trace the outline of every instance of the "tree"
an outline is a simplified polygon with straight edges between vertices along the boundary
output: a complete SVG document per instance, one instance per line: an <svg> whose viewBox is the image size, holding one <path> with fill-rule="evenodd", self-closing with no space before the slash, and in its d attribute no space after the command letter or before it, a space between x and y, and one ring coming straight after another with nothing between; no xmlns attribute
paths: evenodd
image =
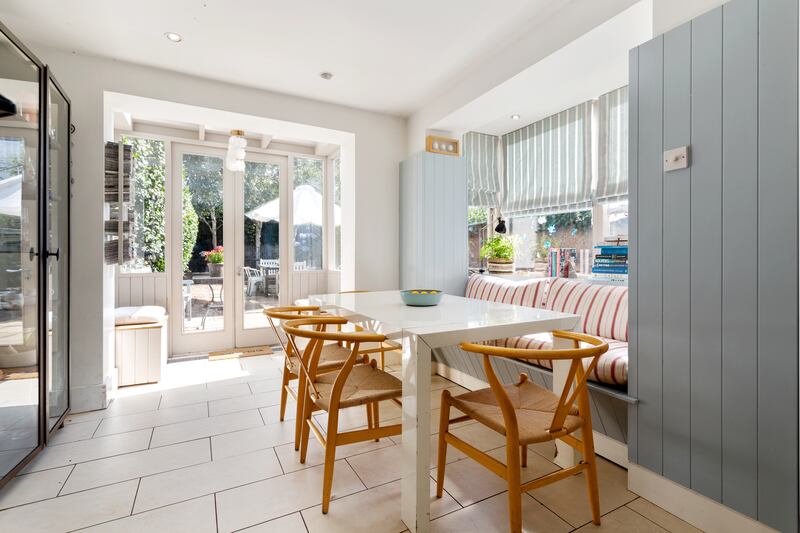
<svg viewBox="0 0 800 533"><path fill-rule="evenodd" d="M261 205L279 197L279 166L272 164L246 161L244 181L244 205L245 213ZM261 257L261 238L263 222L245 218L245 240L254 242L256 267L258 261Z"/></svg>
<svg viewBox="0 0 800 533"><path fill-rule="evenodd" d="M182 272L187 272L189 261L191 260L195 243L197 238L197 232L199 224L199 220L192 203L192 196L188 186L185 183L182 188Z"/></svg>
<svg viewBox="0 0 800 533"><path fill-rule="evenodd" d="M222 230L223 188L223 159L216 157L191 154L184 154L183 159L183 182L189 190L193 207L200 222L207 226L210 232L212 241L212 248L218 246L218 236Z"/></svg>
<svg viewBox="0 0 800 533"><path fill-rule="evenodd" d="M131 232L133 243L133 258L142 262L156 272L165 272L165 212L166 202L165 179L166 168L165 145L163 141L124 136L122 143L131 145L134 168L132 177L134 192L134 209L135 215Z"/></svg>

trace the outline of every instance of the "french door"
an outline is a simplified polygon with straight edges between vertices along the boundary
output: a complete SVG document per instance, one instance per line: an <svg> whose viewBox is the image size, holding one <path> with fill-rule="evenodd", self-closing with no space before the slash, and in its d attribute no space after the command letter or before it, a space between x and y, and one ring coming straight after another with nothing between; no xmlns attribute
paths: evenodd
<svg viewBox="0 0 800 533"><path fill-rule="evenodd" d="M172 156L170 241L167 259L170 265L171 296L172 352L176 354L196 353L277 343L263 313L263 308L281 303L281 293L286 291L288 238L282 234L287 226L278 222L287 218L288 206L283 200L287 186L287 157L248 153L244 172L232 172L224 166L225 150L192 145L172 144Z"/></svg>

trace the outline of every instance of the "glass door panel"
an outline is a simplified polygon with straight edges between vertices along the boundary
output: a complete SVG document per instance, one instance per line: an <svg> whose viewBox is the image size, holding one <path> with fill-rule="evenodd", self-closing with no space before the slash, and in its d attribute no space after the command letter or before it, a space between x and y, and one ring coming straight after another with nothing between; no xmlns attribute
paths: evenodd
<svg viewBox="0 0 800 533"><path fill-rule="evenodd" d="M294 228L294 271L309 270L321 270L323 266L323 222L325 214L323 198L323 160L295 156L293 168L293 215L292 219Z"/></svg>
<svg viewBox="0 0 800 533"><path fill-rule="evenodd" d="M47 351L48 429L52 429L66 411L69 405L68 388L69 369L68 362L68 300L69 202L69 104L56 86L50 80L48 90L48 111L49 171L47 179L47 270L47 326L48 330Z"/></svg>
<svg viewBox="0 0 800 533"><path fill-rule="evenodd" d="M40 68L1 33L0 36L0 102L2 111L0 121L0 478L7 474L39 445L40 395L39 372L39 308L37 303L39 292L38 264L39 240L39 220L38 198L39 160Z"/></svg>
<svg viewBox="0 0 800 533"><path fill-rule="evenodd" d="M244 329L265 328L269 326L263 312L263 307L279 305L280 284L280 166L274 163L246 161L243 179L243 204L245 213L243 219L243 259L244 265L240 271L243 279L242 288L243 319L242 324Z"/></svg>
<svg viewBox="0 0 800 533"><path fill-rule="evenodd" d="M224 283L225 272L223 235L224 201L223 158L214 156L184 153L182 157L182 236L184 309L183 320L183 333L220 331L225 329L225 306Z"/></svg>

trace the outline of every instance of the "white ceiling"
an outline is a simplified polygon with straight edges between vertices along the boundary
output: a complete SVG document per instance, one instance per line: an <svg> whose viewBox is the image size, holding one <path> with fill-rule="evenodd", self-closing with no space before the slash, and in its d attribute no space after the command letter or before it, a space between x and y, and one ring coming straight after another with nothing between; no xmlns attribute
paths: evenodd
<svg viewBox="0 0 800 533"><path fill-rule="evenodd" d="M567 0L335 0L137 0L131 3L120 0L3 0L0 4L0 20L25 42L118 59L355 107L408 116L441 91L474 62L494 52L567 3ZM180 33L185 40L177 45L162 36L167 31ZM325 81L318 76L323 70L334 73L334 79Z"/></svg>

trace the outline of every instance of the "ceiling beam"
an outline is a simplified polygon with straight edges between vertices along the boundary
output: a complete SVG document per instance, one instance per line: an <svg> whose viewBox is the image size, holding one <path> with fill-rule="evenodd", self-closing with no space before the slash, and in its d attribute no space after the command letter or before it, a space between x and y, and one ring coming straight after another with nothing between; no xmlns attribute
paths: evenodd
<svg viewBox="0 0 800 533"><path fill-rule="evenodd" d="M261 139L261 147L262 149L266 149L269 145L273 138L273 136L272 135L262 134Z"/></svg>
<svg viewBox="0 0 800 533"><path fill-rule="evenodd" d="M338 146L334 144L324 143L317 143L315 146L315 155L320 156L328 156L334 152L338 147Z"/></svg>
<svg viewBox="0 0 800 533"><path fill-rule="evenodd" d="M206 129L204 125L199 125L198 128L198 139L200 142L205 141L206 133Z"/></svg>
<svg viewBox="0 0 800 533"><path fill-rule="evenodd" d="M126 131L133 131L133 122L131 113L126 112L114 111L114 127L119 130Z"/></svg>

